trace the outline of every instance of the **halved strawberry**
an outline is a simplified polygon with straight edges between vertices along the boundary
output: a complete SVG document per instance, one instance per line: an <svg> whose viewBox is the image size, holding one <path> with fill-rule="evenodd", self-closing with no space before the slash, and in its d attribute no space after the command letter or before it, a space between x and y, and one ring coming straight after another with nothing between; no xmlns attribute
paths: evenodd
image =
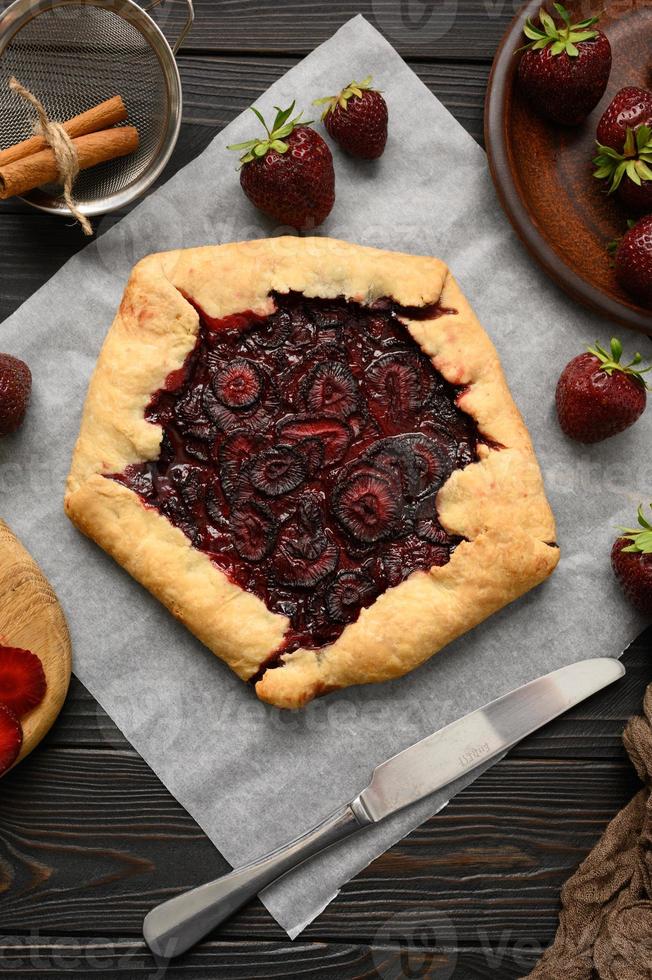
<svg viewBox="0 0 652 980"><path fill-rule="evenodd" d="M44 671L40 659L32 652L19 648L0 646L0 701L19 717L23 716L41 703L45 695L47 685Z"/></svg>
<svg viewBox="0 0 652 980"><path fill-rule="evenodd" d="M19 754L22 746L23 736L22 727L18 718L14 712L4 704L0 703L0 775L12 766Z"/></svg>

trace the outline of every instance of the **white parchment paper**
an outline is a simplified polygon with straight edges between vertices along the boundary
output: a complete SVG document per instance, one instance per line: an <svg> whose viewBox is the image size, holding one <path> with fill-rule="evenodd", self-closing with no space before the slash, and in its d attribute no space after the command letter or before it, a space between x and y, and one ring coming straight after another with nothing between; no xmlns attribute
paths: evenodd
<svg viewBox="0 0 652 980"><path fill-rule="evenodd" d="M376 163L357 163L336 152L337 203L320 233L366 244L440 256L448 261L500 351L513 392L533 435L558 521L563 560L553 578L400 681L332 694L297 713L284 713L266 706L98 548L81 537L62 515L63 487L89 376L133 263L151 251L262 236L277 232L252 208L239 190L235 156L224 145L248 138L257 125L249 112L237 119L201 155L115 227L75 257L2 326L2 348L24 357L34 370L35 390L28 425L0 447L1 512L44 568L64 603L74 640L75 672L179 801L188 809L230 863L242 863L302 832L364 787L375 765L417 739L533 677L583 657L619 654L643 626L613 584L608 557L616 523L631 522L640 501L650 499L652 413L624 435L591 449L572 444L561 435L554 417L553 388L564 364L597 336L607 342L613 328L572 304L527 258L497 204L483 152L371 25L358 16L268 90L258 103L262 110L335 92L352 77L373 73L390 106L390 137L385 155ZM263 893L264 904L293 937L327 905L343 883L444 804L469 779L328 853ZM619 331L628 352L648 344L645 338Z"/></svg>

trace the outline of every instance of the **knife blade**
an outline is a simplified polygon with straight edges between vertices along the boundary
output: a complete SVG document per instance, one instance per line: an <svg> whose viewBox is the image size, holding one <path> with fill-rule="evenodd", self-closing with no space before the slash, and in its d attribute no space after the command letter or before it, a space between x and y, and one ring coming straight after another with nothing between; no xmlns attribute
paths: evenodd
<svg viewBox="0 0 652 980"><path fill-rule="evenodd" d="M609 658L595 658L566 666L515 689L414 744L377 766L368 785L354 800L337 810L310 831L270 853L218 879L168 900L150 911L144 921L142 934L156 958L168 960L183 953L263 889L319 852L371 824L379 822L391 814L421 800L505 752L522 739L580 702L623 676L626 671L619 661Z"/></svg>
<svg viewBox="0 0 652 980"><path fill-rule="evenodd" d="M603 658L577 662L552 672L522 686L491 702L405 749L376 768L369 785L356 799L372 822L376 822L438 790L506 751L519 741L587 697L624 675L625 669L618 660Z"/></svg>

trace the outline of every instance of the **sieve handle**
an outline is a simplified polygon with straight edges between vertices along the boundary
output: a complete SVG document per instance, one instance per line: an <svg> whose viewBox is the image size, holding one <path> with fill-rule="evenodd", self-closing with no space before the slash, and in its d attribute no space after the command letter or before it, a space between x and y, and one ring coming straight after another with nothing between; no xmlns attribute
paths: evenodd
<svg viewBox="0 0 652 980"><path fill-rule="evenodd" d="M186 0L187 10L187 17L181 32L172 48L173 54L176 56L182 44L192 27L195 19L195 14L193 0ZM152 1L143 8L147 13L165 0L151 0Z"/></svg>

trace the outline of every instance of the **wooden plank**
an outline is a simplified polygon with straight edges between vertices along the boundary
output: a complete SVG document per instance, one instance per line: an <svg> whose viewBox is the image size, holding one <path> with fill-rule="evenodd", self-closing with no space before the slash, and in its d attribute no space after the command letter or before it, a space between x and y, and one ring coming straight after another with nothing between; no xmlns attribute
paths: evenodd
<svg viewBox="0 0 652 980"><path fill-rule="evenodd" d="M218 3L213 0L196 0L196 26L185 41L182 51L258 53L289 53L306 54L333 35L340 26L360 13L405 57L470 61L491 61L502 35L520 5L517 1L502 3L492 0L396 0L290 0L228 0ZM169 39L176 37L185 17L184 0L173 0L154 15ZM364 75L364 65L358 69Z"/></svg>
<svg viewBox="0 0 652 980"><path fill-rule="evenodd" d="M444 810L362 872L304 933L307 940L373 941L390 918L409 909L414 927L431 925L433 916L452 920L458 945L477 945L483 929L495 944L505 930L546 943L554 930L560 885L589 850L611 818L634 793L637 783L632 770L624 762L508 760L488 771ZM165 898L224 872L228 866L197 826L134 752L51 748L41 748L3 780L0 802L0 882L3 934L17 935L35 930L46 935L89 935L138 936L145 911ZM257 902L226 924L218 938L282 940L284 934Z"/></svg>
<svg viewBox="0 0 652 980"><path fill-rule="evenodd" d="M0 961L9 976L29 976L29 980L51 980L53 976L114 977L119 980L249 980L253 977L277 980L339 980L349 977L356 980L409 977L453 978L464 980L517 980L533 967L542 949L537 940L529 943L511 935L503 936L499 943L451 950L437 942L437 928L410 930L409 924L400 921L387 929L396 938L396 944L383 943L364 944L305 942L268 942L252 939L246 942L208 942L165 968L158 968L142 943L128 939L39 937L0 942Z"/></svg>

